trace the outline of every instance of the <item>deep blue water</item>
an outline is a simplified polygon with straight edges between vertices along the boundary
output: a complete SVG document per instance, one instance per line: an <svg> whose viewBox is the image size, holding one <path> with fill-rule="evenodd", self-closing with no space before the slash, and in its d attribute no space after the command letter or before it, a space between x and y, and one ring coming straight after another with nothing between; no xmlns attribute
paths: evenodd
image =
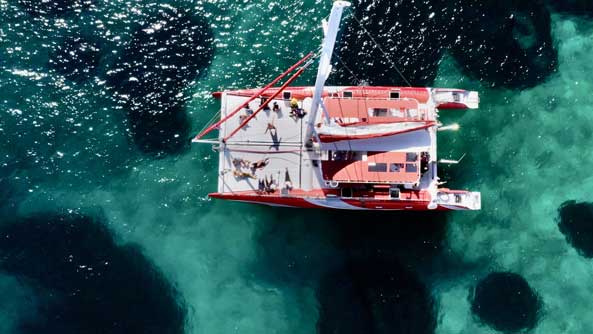
<svg viewBox="0 0 593 334"><path fill-rule="evenodd" d="M0 0L0 333L535 333L593 333L593 205L591 172L593 139L593 38L593 3L581 0L495 1L356 1L345 17L331 83L404 84L391 63L395 63L413 84L479 90L481 97L480 110L441 112L442 123L459 122L460 132L439 134L439 155L452 158L468 154L461 164L440 170L449 187L482 191L483 211L451 213L357 213L276 209L209 200L206 195L216 187L217 156L206 146L190 146L189 139L217 112L218 104L209 94L216 90L261 86L321 42L320 20L328 14L331 1L271 1L255 2L208 1ZM369 40L352 17L358 18L388 54L389 60ZM312 84L315 71L308 71L297 84Z"/></svg>

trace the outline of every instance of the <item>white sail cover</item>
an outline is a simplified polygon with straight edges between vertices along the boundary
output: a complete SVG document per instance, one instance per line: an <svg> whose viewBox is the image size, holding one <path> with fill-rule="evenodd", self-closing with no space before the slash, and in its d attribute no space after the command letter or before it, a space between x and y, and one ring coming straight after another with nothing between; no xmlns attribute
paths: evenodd
<svg viewBox="0 0 593 334"><path fill-rule="evenodd" d="M426 129L436 125L436 121L411 121L407 122L399 122L380 124L368 124L353 126L341 126L333 122L329 124L322 123L317 129L317 133L321 142L323 143L334 142L344 140L357 140L377 138Z"/></svg>

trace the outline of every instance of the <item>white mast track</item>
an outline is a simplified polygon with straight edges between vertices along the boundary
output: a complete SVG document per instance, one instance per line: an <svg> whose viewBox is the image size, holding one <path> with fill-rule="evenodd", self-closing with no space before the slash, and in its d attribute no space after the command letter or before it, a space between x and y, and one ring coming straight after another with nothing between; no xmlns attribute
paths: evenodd
<svg viewBox="0 0 593 334"><path fill-rule="evenodd" d="M331 60L343 11L344 7L348 7L352 4L347 1L334 1L328 23L323 22L323 26L325 34L322 45L322 49L320 57L319 65L312 102L310 120L311 124L315 123L318 110L321 104L321 99L325 83L330 74L332 68L331 64ZM326 109L322 107L324 113L326 122L329 122L329 115Z"/></svg>

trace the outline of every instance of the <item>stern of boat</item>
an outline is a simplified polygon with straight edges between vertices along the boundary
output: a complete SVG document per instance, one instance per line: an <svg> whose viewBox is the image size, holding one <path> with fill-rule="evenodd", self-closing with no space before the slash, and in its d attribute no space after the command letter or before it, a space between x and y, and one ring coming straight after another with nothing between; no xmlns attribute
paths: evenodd
<svg viewBox="0 0 593 334"><path fill-rule="evenodd" d="M434 197L433 203L438 205L440 207L450 210L481 210L481 192L457 191L442 191L442 190L437 193L435 199Z"/></svg>

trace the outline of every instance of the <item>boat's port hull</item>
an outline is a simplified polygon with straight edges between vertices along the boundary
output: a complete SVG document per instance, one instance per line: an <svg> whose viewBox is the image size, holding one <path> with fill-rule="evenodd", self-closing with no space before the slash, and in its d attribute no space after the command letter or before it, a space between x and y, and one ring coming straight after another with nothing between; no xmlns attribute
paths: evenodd
<svg viewBox="0 0 593 334"><path fill-rule="evenodd" d="M424 211L429 210L430 201L418 201L366 198L350 198L328 197L305 197L283 196L264 195L242 194L231 194L211 193L208 197L219 199L281 207L303 208L310 209L328 209L351 210L373 210L396 211ZM441 211L458 210L469 210L469 208L452 205L437 205L433 210Z"/></svg>

